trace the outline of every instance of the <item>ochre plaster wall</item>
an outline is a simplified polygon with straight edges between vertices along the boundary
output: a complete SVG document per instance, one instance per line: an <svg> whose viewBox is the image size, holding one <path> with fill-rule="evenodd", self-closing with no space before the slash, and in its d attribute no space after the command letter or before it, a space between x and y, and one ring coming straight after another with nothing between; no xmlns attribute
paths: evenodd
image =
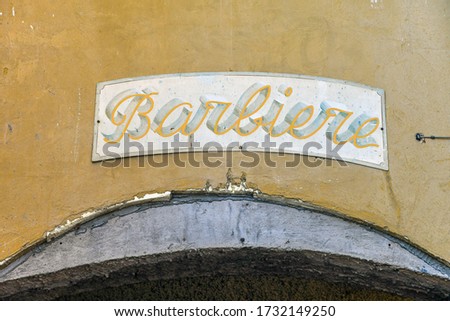
<svg viewBox="0 0 450 321"><path fill-rule="evenodd" d="M413 139L416 132L438 135L450 134L449 91L450 5L449 1L327 1L98 1L9 1L0 2L0 165L0 261L44 237L46 232L85 211L131 199L137 194L203 188L208 179L214 187L225 182L227 167L214 168L138 167L138 158L130 158L130 168L107 168L91 160L96 82L121 78L170 73L213 71L253 71L302 74L347 80L385 89L386 96L389 172L356 165L344 167L337 164L309 168L304 165L289 169L281 167L290 156L277 156L280 168L269 168L264 165L245 169L248 183L265 193L299 199L372 223L404 237L442 259L450 262L450 141L441 140L420 144ZM238 176L242 170L236 165L232 169ZM233 158L238 161L244 157L237 152Z"/></svg>

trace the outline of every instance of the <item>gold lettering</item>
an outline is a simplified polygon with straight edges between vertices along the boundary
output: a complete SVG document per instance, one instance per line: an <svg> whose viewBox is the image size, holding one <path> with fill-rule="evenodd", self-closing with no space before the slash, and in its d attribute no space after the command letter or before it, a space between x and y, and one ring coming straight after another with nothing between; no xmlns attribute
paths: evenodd
<svg viewBox="0 0 450 321"><path fill-rule="evenodd" d="M170 101L166 104L160 109L155 117L152 127L155 133L156 133L163 137L169 137L183 130L187 124L192 113L188 109L182 106L186 106L192 109L192 105L177 98ZM170 125L164 126L165 122L173 112L182 107L183 107L178 118L171 123Z"/></svg>
<svg viewBox="0 0 450 321"><path fill-rule="evenodd" d="M107 116L113 124L117 126L113 134L107 134L103 133L104 141L108 143L116 143L120 141L126 132L128 132L130 138L136 140L145 136L148 132L150 128L150 121L148 114L152 109L154 105L154 102L151 96L159 93L153 91L149 88L139 93L134 91L129 90L116 95L107 106L105 111ZM138 129L134 130L129 129L132 120L136 113L136 111L140 121L140 125ZM119 112L119 108L127 101L130 101L125 109L125 113L123 114Z"/></svg>

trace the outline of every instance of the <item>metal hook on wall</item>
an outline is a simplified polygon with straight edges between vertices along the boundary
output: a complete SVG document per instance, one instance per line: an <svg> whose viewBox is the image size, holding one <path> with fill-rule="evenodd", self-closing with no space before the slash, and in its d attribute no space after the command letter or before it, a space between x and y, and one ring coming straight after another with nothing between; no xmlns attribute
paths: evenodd
<svg viewBox="0 0 450 321"><path fill-rule="evenodd" d="M425 143L426 141L426 139L433 139L431 140L440 139L446 139L450 140L450 136L433 136L435 135L425 136L424 134L420 133L416 133L415 136L415 137L417 141Z"/></svg>

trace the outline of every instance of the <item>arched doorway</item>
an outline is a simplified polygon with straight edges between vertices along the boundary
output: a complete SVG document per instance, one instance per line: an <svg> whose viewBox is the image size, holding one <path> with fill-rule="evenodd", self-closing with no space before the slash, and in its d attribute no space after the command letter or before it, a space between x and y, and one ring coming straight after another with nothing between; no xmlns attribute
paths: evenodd
<svg viewBox="0 0 450 321"><path fill-rule="evenodd" d="M450 291L450 272L446 265L406 242L372 227L321 211L287 203L282 198L261 201L249 195L189 194L173 194L170 201L132 206L111 212L86 223L50 242L36 247L0 272L0 294L2 299L105 299L130 300L211 299L279 300L400 299L448 299Z"/></svg>

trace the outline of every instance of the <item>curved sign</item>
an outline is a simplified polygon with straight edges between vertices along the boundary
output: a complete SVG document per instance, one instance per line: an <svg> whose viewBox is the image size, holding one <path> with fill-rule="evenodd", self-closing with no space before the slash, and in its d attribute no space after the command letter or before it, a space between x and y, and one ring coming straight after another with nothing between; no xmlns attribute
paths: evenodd
<svg viewBox="0 0 450 321"><path fill-rule="evenodd" d="M253 152L282 152L336 159L382 169L388 170L384 94L383 90L344 81L295 75L260 73L196 73L186 74L162 75L98 83L92 161L98 161L133 156L195 151L216 152L222 150L231 150Z"/></svg>

